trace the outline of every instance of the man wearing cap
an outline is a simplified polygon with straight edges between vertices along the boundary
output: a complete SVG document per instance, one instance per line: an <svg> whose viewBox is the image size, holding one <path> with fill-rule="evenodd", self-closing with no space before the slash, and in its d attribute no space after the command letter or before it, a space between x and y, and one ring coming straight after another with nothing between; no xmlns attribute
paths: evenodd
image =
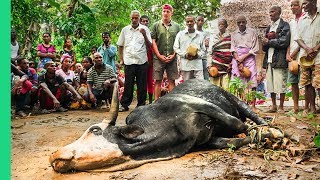
<svg viewBox="0 0 320 180"><path fill-rule="evenodd" d="M116 75L111 66L103 63L102 59L102 55L100 53L96 52L93 56L94 56L94 66L89 69L87 76L87 83L88 91L84 95L86 101L95 104L99 105L103 102L101 101L104 100L107 102L111 103L112 94L113 90L113 83L117 81L116 79Z"/></svg>
<svg viewBox="0 0 320 180"><path fill-rule="evenodd" d="M67 111L68 103L72 100L70 99L72 98L67 96L67 91L68 89L77 100L82 100L82 98L71 85L66 82L63 77L60 76L55 74L56 70L56 66L54 62L53 61L49 61L45 63L44 68L46 69L46 73L38 77L39 90L38 94L39 96L40 108L42 109L42 113L50 113L50 111L47 111L53 109L59 112L63 112Z"/></svg>
<svg viewBox="0 0 320 180"><path fill-rule="evenodd" d="M316 97L315 90L316 88L320 97L320 52L319 54L320 48L320 30L319 32L320 24L320 8L317 8L317 0L303 0L302 6L307 14L301 18L301 19L298 23L299 28L297 37L295 39L300 46L300 50L299 55L301 71L300 76L300 85L305 87L305 101L304 114L306 114L310 111L315 114L316 113L315 100ZM304 59L301 57L306 57L307 60L310 61L314 60L314 64L308 67L305 67L301 60Z"/></svg>
<svg viewBox="0 0 320 180"><path fill-rule="evenodd" d="M272 23L266 30L266 37L262 39L263 49L266 53L263 63L263 68L267 69L267 90L271 95L272 105L271 109L266 112L272 113L276 112L280 113L284 113L284 104L286 89L287 76L288 67L288 63L286 60L286 52L290 42L290 27L288 23L284 21L280 18L281 12L281 8L278 6L272 6L269 11L270 16ZM278 92L280 95L280 101L279 108L277 108L276 101L276 95Z"/></svg>
<svg viewBox="0 0 320 180"><path fill-rule="evenodd" d="M133 93L135 80L136 78L137 90L137 98L138 102L137 106L145 105L147 90L147 71L148 67L147 56L147 49L151 47L151 39L150 30L146 26L139 23L140 19L140 12L136 10L133 10L130 15L131 20L131 24L123 28L119 37L117 44L119 46L119 50L120 64L125 65L124 68L125 78L123 95L120 103L121 105L119 109L120 112L129 110L129 106L132 102L133 98Z"/></svg>
<svg viewBox="0 0 320 180"><path fill-rule="evenodd" d="M175 22L170 19L173 13L173 9L171 5L166 4L162 6L162 18L159 22L154 23L151 29L152 44L155 56L154 58L153 71L153 77L156 81L155 82L155 101L159 98L161 94L161 84L163 77L164 70L166 71L169 83L169 92L175 87L175 79L179 78L178 72L176 54L174 51L173 47L176 36L180 30L180 26Z"/></svg>
<svg viewBox="0 0 320 180"><path fill-rule="evenodd" d="M291 3L291 10L292 12L295 16L296 17L289 22L290 28L291 37L290 40L290 45L287 50L286 58L289 63L290 64L297 62L297 56L300 50L299 44L295 41L294 37L296 37L298 32L298 22L303 18L301 18L304 14L302 11L302 0L292 0ZM298 83L299 83L300 76L299 67L297 75L288 71L288 77L287 82L291 84L292 95L293 103L294 101L293 111L294 113L298 113L299 109L299 103L298 105L299 99L299 87Z"/></svg>
<svg viewBox="0 0 320 180"><path fill-rule="evenodd" d="M198 31L196 31L194 27L195 23L195 17L191 15L188 15L185 20L188 29L180 31L177 35L174 44L174 49L176 53L180 56L180 67L184 80L187 80L195 78L198 79L204 79L203 70L202 58L205 56L204 39L202 34ZM188 52L188 47L190 50L190 46L192 46L197 49L195 55L190 54L190 52Z"/></svg>

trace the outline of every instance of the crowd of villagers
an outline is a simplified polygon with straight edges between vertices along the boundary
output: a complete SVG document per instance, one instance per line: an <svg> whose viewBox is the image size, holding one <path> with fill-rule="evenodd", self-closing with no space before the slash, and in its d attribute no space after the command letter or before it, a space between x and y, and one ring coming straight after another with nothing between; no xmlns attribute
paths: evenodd
<svg viewBox="0 0 320 180"><path fill-rule="evenodd" d="M320 24L320 15L317 6L317 0L291 0L291 7L293 18L289 23L281 18L281 7L274 5L269 10L270 19L272 23L266 28L264 36L259 39L256 30L247 26L247 17L240 15L236 18L237 28L234 32L227 32L228 24L226 19L220 18L218 22L219 32L209 32L203 29L206 18L202 15L186 15L185 20L185 29L171 19L174 12L173 7L168 4L162 5L162 18L149 26L150 20L148 16L142 15L137 10L133 10L130 14L131 23L122 29L116 45L111 44L111 35L108 31L101 34L102 42L100 46L92 47L90 53L77 62L76 54L73 50L72 39L66 39L62 49L57 50L51 42L51 34L46 32L42 34L43 42L36 46L38 63L20 56L20 48L15 30L11 30L11 60L12 104L17 115L24 117L29 113L37 112L41 113L64 112L70 109L110 108L112 94L115 82L119 83L120 101L119 112L128 111L136 90L137 106L142 106L155 101L165 94L173 90L176 85L193 78L206 80L226 90L229 89L230 80L237 78L241 79L243 83L250 83L248 87L252 90L270 94L272 102L269 112L283 113L287 83L291 83L294 105L292 111L299 112L299 88L305 87L305 105L303 109L304 113L317 113L315 99L320 87ZM261 40L265 54L262 69L258 70L256 64L256 55L259 50L259 42ZM253 110L257 111L255 97L251 102ZM280 99L280 106L276 104L276 99Z"/></svg>

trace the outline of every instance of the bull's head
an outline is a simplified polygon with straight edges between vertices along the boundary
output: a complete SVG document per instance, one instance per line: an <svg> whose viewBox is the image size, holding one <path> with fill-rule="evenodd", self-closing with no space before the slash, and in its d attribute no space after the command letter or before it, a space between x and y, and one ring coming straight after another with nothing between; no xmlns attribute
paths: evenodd
<svg viewBox="0 0 320 180"><path fill-rule="evenodd" d="M118 97L118 85L119 84L115 83L114 87L112 100L110 112L111 116L111 121L103 120L101 123L93 125L87 129L83 135L76 141L62 148L55 152L51 155L49 160L51 165L55 171L63 173L73 170L87 170L99 168L104 167L109 167L123 162L128 160L129 158L123 154L122 150L121 150L116 142L119 136L123 138L132 138L137 136L143 133L143 130L139 127L134 126L116 127L114 126L118 115L119 104Z"/></svg>

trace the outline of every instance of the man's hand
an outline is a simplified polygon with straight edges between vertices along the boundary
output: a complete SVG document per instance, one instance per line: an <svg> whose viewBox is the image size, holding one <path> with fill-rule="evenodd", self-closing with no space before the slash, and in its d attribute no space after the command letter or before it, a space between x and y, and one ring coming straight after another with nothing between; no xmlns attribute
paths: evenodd
<svg viewBox="0 0 320 180"><path fill-rule="evenodd" d="M109 39L106 45L106 48L109 48L111 44L111 39Z"/></svg>
<svg viewBox="0 0 320 180"><path fill-rule="evenodd" d="M242 63L244 60L243 56L240 57L236 59L238 64L238 65Z"/></svg>
<svg viewBox="0 0 320 180"><path fill-rule="evenodd" d="M166 57L166 62L168 63L172 61L173 59L174 61L175 55L173 54Z"/></svg>
<svg viewBox="0 0 320 180"><path fill-rule="evenodd" d="M187 58L185 59L192 60L199 58L198 57L198 55L194 56L192 56L188 54L187 53L185 57Z"/></svg>
<svg viewBox="0 0 320 180"><path fill-rule="evenodd" d="M31 89L31 92L37 92L38 88L35 86L34 85Z"/></svg>
<svg viewBox="0 0 320 180"><path fill-rule="evenodd" d="M161 60L163 62L167 62L167 57L163 55L159 55L158 57L160 61Z"/></svg>
<svg viewBox="0 0 320 180"><path fill-rule="evenodd" d="M310 56L313 52L314 54L314 49L313 49L309 47L308 47L305 49L307 53L307 56Z"/></svg>
<svg viewBox="0 0 320 180"><path fill-rule="evenodd" d="M318 48L317 50L315 46L313 49L312 47L313 52L310 54L310 56L313 60L317 55L319 51Z"/></svg>
<svg viewBox="0 0 320 180"><path fill-rule="evenodd" d="M206 38L204 42L205 46L205 47L209 47L209 38Z"/></svg>
<svg viewBox="0 0 320 180"><path fill-rule="evenodd" d="M262 39L262 44L265 45L269 42L269 39L264 37Z"/></svg>
<svg viewBox="0 0 320 180"><path fill-rule="evenodd" d="M84 99L78 94L76 96L76 100L80 102Z"/></svg>
<svg viewBox="0 0 320 180"><path fill-rule="evenodd" d="M144 28L139 28L140 33L143 33L141 34L146 35L146 32Z"/></svg>
<svg viewBox="0 0 320 180"><path fill-rule="evenodd" d="M292 59L290 54L289 56L287 52L286 57L287 61L290 62L294 60Z"/></svg>
<svg viewBox="0 0 320 180"><path fill-rule="evenodd" d="M106 87L110 87L111 85L111 84L110 80L106 80L104 83L105 88Z"/></svg>
<svg viewBox="0 0 320 180"><path fill-rule="evenodd" d="M120 58L119 68L121 69L124 65L124 63L123 59Z"/></svg>
<svg viewBox="0 0 320 180"><path fill-rule="evenodd" d="M53 100L54 105L54 109L56 109L60 108L60 103L55 97Z"/></svg>
<svg viewBox="0 0 320 180"><path fill-rule="evenodd" d="M91 93L89 94L91 102L96 103L96 99L93 93Z"/></svg>

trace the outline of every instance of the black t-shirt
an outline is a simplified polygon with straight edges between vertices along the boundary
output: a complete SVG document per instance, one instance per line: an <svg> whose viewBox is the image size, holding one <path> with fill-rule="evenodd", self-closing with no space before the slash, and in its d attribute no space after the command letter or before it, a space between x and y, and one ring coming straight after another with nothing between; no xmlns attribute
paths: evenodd
<svg viewBox="0 0 320 180"><path fill-rule="evenodd" d="M46 74L44 74L38 77L38 84L45 83L52 92L57 90L59 86L65 82L64 78L59 75L56 75L52 78L50 78L46 77Z"/></svg>

